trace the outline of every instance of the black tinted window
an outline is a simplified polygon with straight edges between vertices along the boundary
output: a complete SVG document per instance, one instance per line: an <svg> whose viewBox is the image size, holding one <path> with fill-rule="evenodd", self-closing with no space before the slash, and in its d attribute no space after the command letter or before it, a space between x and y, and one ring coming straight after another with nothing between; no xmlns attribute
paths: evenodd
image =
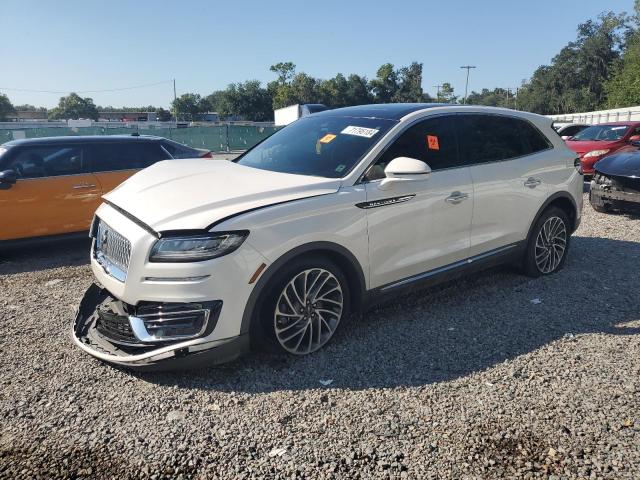
<svg viewBox="0 0 640 480"><path fill-rule="evenodd" d="M170 158L165 151L161 148L159 143L139 142L141 143L128 142L126 143L112 143L96 144L91 146L92 169L97 172L104 171L110 171L130 169L140 169L145 168L161 160Z"/></svg>
<svg viewBox="0 0 640 480"><path fill-rule="evenodd" d="M534 127L528 122L516 118L493 115L460 115L458 123L459 144L461 157L466 164L476 164L511 159L549 148L549 144L546 138Z"/></svg>
<svg viewBox="0 0 640 480"><path fill-rule="evenodd" d="M581 126L571 126L562 130L560 133L563 136L573 136L577 134L580 131L586 128L587 127Z"/></svg>
<svg viewBox="0 0 640 480"><path fill-rule="evenodd" d="M163 146L171 155L174 159L189 158L197 158L200 156L200 152L195 149L170 140L163 141Z"/></svg>
<svg viewBox="0 0 640 480"><path fill-rule="evenodd" d="M533 125L526 121L517 119L513 119L514 123L522 135L523 140L525 144L525 154L531 154L551 148L553 146L546 137Z"/></svg>
<svg viewBox="0 0 640 480"><path fill-rule="evenodd" d="M69 146L59 145L61 146L48 146L26 147L20 148L13 156L8 163L7 167L16 171L20 178L34 178L67 175L81 174L87 171L85 167L81 147Z"/></svg>
<svg viewBox="0 0 640 480"><path fill-rule="evenodd" d="M371 180L384 177L384 170L390 161L399 157L407 157L416 159L426 162L433 171L437 170L459 166L456 137L453 116L442 116L423 121L409 128L393 142L367 174L367 179Z"/></svg>

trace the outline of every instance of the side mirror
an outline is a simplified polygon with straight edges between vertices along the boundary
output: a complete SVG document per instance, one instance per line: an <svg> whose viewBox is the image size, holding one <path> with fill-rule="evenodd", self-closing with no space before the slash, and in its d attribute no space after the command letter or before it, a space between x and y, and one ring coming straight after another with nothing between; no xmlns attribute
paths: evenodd
<svg viewBox="0 0 640 480"><path fill-rule="evenodd" d="M635 146L640 146L640 135L634 135L629 138L629 143Z"/></svg>
<svg viewBox="0 0 640 480"><path fill-rule="evenodd" d="M388 190L395 184L399 182L414 181L419 181L426 180L429 176L431 172L431 168L424 162L416 159L405 157L399 157L392 160L387 166L384 171L386 177L381 182L379 186L380 190Z"/></svg>
<svg viewBox="0 0 640 480"><path fill-rule="evenodd" d="M0 189L6 189L10 188L14 184L15 184L18 178L17 173L13 170L8 170L0 171Z"/></svg>

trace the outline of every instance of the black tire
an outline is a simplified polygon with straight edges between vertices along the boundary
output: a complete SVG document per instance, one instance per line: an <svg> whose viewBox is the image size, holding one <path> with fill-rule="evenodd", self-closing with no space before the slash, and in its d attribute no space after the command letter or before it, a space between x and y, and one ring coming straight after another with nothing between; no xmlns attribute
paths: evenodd
<svg viewBox="0 0 640 480"><path fill-rule="evenodd" d="M283 266L274 276L260 303L258 314L253 323L252 340L253 345L265 350L276 353L286 353L294 355L303 355L311 353L325 346L330 341L346 322L350 314L350 295L347 277L335 263L325 257L317 255L297 258ZM280 311L288 314L292 313L283 300L284 291L286 287L294 307L301 307L295 297L295 293L288 284L298 277L297 285L301 285L299 276L309 271L309 279L307 285L312 286L314 272L319 271L329 272L333 278L326 276L333 283L334 279L339 286L341 298L332 293L328 294L326 302L320 300L316 303L322 314L313 308L313 304L301 306L305 309L304 316L316 314L313 319L304 317L297 320L290 315L276 317L276 312ZM327 322L321 325L320 332L324 329L326 334L330 331L325 325L335 325L334 329L322 343L321 345L308 352L295 352L290 349L299 337L289 342L282 342L283 334L279 337L276 331L276 323L282 327L290 327L290 332L298 331L298 326L288 325L287 320L292 323L299 322L301 329L304 322L313 323L312 331L318 332L317 322L321 322L319 315L327 316ZM339 317L328 313L324 309L337 309L332 300L342 300L342 306ZM310 337L305 329L301 346L311 342ZM321 295L328 290L330 285L315 294ZM276 309L279 300L283 308ZM324 280L324 276L319 278L317 284Z"/></svg>
<svg viewBox="0 0 640 480"><path fill-rule="evenodd" d="M532 277L538 277L555 273L564 267L569 249L571 229L569 220L567 214L561 209L557 207L550 207L542 213L536 222L527 241L527 246L522 263L525 274ZM559 261L556 263L555 257L549 252L549 257L544 256L545 248L549 248L553 252L559 252L560 238L556 239L555 247L553 246L546 247L544 240L545 233L539 241L540 232L550 219L555 219L547 225L558 225L558 221L562 222L565 234L564 239L564 249ZM544 243L543 247L537 246L537 242ZM545 264L543 259L548 258L549 263ZM536 262L536 253L540 258Z"/></svg>
<svg viewBox="0 0 640 480"><path fill-rule="evenodd" d="M592 208L597 212L602 213L609 213L609 209L607 205L606 204L602 206L591 203Z"/></svg>

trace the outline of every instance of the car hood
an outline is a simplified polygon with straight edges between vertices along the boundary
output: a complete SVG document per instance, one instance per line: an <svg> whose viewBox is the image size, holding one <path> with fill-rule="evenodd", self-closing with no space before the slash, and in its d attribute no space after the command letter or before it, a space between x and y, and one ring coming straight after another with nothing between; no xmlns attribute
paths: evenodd
<svg viewBox="0 0 640 480"><path fill-rule="evenodd" d="M568 147L575 152L581 155L590 151L596 150L609 149L616 148L620 146L620 142L614 141L573 141L569 140L565 142Z"/></svg>
<svg viewBox="0 0 640 480"><path fill-rule="evenodd" d="M171 160L159 162L139 172L103 197L108 202L123 210L157 231L205 228L215 222L242 212L278 203L336 192L340 188L341 180L273 172L239 165L228 160Z"/></svg>
<svg viewBox="0 0 640 480"><path fill-rule="evenodd" d="M604 158L596 163L595 169L601 173L610 176L640 178L640 152L637 151L633 152L627 152L615 154Z"/></svg>

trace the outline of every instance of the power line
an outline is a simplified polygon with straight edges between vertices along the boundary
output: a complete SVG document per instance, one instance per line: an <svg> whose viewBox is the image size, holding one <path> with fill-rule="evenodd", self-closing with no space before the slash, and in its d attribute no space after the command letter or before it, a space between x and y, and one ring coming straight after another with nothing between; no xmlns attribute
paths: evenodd
<svg viewBox="0 0 640 480"><path fill-rule="evenodd" d="M129 90L149 87L173 82L173 80L166 80L164 81L134 86L117 88L96 90L76 90L60 91L46 90L28 89L14 88L4 87L0 87L0 90L14 91L36 93L68 94L73 92L78 94L91 93L95 93L112 92Z"/></svg>

